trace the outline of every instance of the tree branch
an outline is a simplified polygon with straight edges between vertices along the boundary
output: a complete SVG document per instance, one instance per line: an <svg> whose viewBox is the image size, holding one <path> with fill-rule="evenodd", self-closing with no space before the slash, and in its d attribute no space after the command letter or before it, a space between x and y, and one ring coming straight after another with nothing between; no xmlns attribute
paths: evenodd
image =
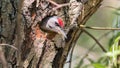
<svg viewBox="0 0 120 68"><path fill-rule="evenodd" d="M82 25L78 26L81 28L86 28L96 30L120 30L120 28L116 28L108 27L94 27Z"/></svg>
<svg viewBox="0 0 120 68"><path fill-rule="evenodd" d="M87 31L84 29L82 29L85 33L91 37L99 46L102 50L103 52L107 52L100 42L91 34Z"/></svg>
<svg viewBox="0 0 120 68"><path fill-rule="evenodd" d="M73 67L72 66L72 60L73 52L75 48L75 46L71 47L71 49L70 58L68 62L69 62L69 68Z"/></svg>
<svg viewBox="0 0 120 68"><path fill-rule="evenodd" d="M16 50L18 50L15 46L7 44L3 44L5 43L1 44L0 45L1 46L8 46Z"/></svg>
<svg viewBox="0 0 120 68"><path fill-rule="evenodd" d="M82 57L80 61L79 62L81 63L84 59L84 57L85 59L94 47L95 47L96 43L94 43L86 52ZM102 35L98 38L99 41L110 33L111 31L108 32ZM79 64L75 67L80 67L81 65L82 64Z"/></svg>

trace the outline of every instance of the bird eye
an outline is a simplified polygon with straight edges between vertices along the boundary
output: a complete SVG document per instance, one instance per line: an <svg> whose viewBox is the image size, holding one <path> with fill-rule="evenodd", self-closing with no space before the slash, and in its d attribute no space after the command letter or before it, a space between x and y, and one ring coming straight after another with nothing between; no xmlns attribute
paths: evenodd
<svg viewBox="0 0 120 68"><path fill-rule="evenodd" d="M51 27L49 24L49 28L52 28L54 27Z"/></svg>
<svg viewBox="0 0 120 68"><path fill-rule="evenodd" d="M56 26L60 26L56 21L55 24Z"/></svg>

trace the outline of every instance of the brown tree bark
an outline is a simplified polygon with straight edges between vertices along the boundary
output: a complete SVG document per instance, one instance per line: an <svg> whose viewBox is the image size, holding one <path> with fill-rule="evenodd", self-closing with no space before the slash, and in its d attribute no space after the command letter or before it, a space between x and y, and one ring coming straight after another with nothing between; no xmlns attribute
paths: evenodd
<svg viewBox="0 0 120 68"><path fill-rule="evenodd" d="M44 38L44 34L46 34L39 29L39 28L35 26L36 27L32 26L37 24L33 24L38 22L37 20L35 21L32 20L32 13L36 12L38 14L38 18L39 22L46 16L50 14L51 12L50 13L43 11L40 12L43 14L39 14L34 7L37 5L35 4L33 4L38 2L38 0L18 0L20 1L14 0L0 0L0 44L5 43L13 46L17 48L19 50L16 50L10 47L6 46L2 46L3 51L4 49L5 56L7 63L8 68L63 68L63 67L66 62L67 57L70 50L70 49L74 47L76 42L78 38L82 33L83 32L82 29L78 28L79 27L69 28L71 26L69 26L71 22L70 16L68 12L71 11L68 9L72 6L64 7L60 10L58 10L58 15L63 14L62 18L63 18L66 24L66 27L65 27L67 35L68 38L64 41L63 42L62 38L57 35L52 39L48 39ZM87 20L91 17L91 15L95 13L98 8L100 7L102 0L90 0L84 4L84 8L82 12L82 14L77 17L77 21L78 25L83 24L85 24ZM61 4L66 3L68 3L73 0L53 0L56 2ZM37 29L38 28L38 30L37 32L42 34L37 34L38 38L34 39L33 38L34 34L30 34ZM32 2L31 4L30 5L25 3L25 1L28 2ZM41 3L43 3L44 0L40 0ZM2 65L0 65L0 68L2 67ZM33 2L31 1L35 1L37 2ZM49 10L51 9L47 9L45 10ZM46 4L42 5L45 6L45 5ZM49 8L52 6L48 7ZM30 14L31 16L28 15ZM29 10L28 8L29 6ZM1 46L0 48L1 50ZM1 59L0 61L2 61ZM4 66L3 64L3 66L5 68Z"/></svg>

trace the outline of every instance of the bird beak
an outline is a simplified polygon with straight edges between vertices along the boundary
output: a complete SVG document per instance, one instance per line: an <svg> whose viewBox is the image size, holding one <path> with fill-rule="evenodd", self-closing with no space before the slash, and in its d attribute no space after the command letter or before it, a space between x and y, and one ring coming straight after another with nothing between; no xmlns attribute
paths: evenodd
<svg viewBox="0 0 120 68"><path fill-rule="evenodd" d="M60 29L62 28L59 27L55 30L59 30L56 32L61 35L62 35L63 39L63 40L67 38L67 37L64 31Z"/></svg>

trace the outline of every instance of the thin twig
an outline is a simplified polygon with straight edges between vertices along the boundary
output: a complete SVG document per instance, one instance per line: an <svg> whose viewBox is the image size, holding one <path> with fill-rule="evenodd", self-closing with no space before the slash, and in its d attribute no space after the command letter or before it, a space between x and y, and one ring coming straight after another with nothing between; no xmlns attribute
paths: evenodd
<svg viewBox="0 0 120 68"><path fill-rule="evenodd" d="M70 59L69 60L67 63L69 62L69 68L73 67L72 66L72 62L73 52L75 48L75 45L72 46L74 47L71 47ZM82 30L81 35L83 32Z"/></svg>
<svg viewBox="0 0 120 68"><path fill-rule="evenodd" d="M53 10L54 12L56 10L63 7L68 6L71 4L69 3L61 4L57 4L57 3L51 0L46 0L57 7L54 7Z"/></svg>
<svg viewBox="0 0 120 68"><path fill-rule="evenodd" d="M60 5L55 2L51 0L45 0L56 6L58 6Z"/></svg>
<svg viewBox="0 0 120 68"><path fill-rule="evenodd" d="M69 62L69 68L73 67L72 66L72 62L73 52L75 47L74 45L71 49L70 57Z"/></svg>
<svg viewBox="0 0 120 68"><path fill-rule="evenodd" d="M116 10L120 10L120 9L112 6L101 6L101 8L108 7L106 8L110 8Z"/></svg>
<svg viewBox="0 0 120 68"><path fill-rule="evenodd" d="M83 59L87 56L90 51L95 47L96 43L94 43L90 49L89 47L89 49L85 54L83 57ZM111 32L111 31L108 32L99 37L98 40L99 41Z"/></svg>
<svg viewBox="0 0 120 68"><path fill-rule="evenodd" d="M18 50L15 46L7 44L3 44L5 43L1 44L0 45L1 46L8 46L16 50Z"/></svg>
<svg viewBox="0 0 120 68"><path fill-rule="evenodd" d="M98 38L98 42L99 41L111 32L110 30L109 32L108 32L104 34L100 37ZM88 52L85 53L89 53L93 48L94 46L95 48L96 43L94 43L90 49L89 48Z"/></svg>
<svg viewBox="0 0 120 68"><path fill-rule="evenodd" d="M96 43L98 44L97 42L93 44L92 47L89 48L89 49L81 59L82 59L80 62L86 57L87 57L88 53L95 47ZM69 61L67 63L69 62L69 68L71 68L72 57L74 49L75 46L73 46L71 50L70 57ZM101 40L104 36L108 35L111 31L110 31L106 33L101 36L98 40ZM101 49L105 52L107 51L105 49ZM101 45L99 45L101 48L102 45L99 43ZM78 67L80 67L79 65ZM97 39L96 38L96 40L97 40ZM102 47L102 48L103 48L104 47Z"/></svg>
<svg viewBox="0 0 120 68"><path fill-rule="evenodd" d="M94 47L95 47L96 43L94 43L86 52L82 57L80 61L78 62L82 62L84 59L85 58L88 56L88 52L89 54ZM99 41L106 36L111 32L113 31L110 31L102 35L98 38L98 42ZM77 67L80 67L80 65L79 63Z"/></svg>
<svg viewBox="0 0 120 68"><path fill-rule="evenodd" d="M54 10L56 10L63 7L68 6L71 4L69 3L64 3L66 4L61 4L53 9Z"/></svg>
<svg viewBox="0 0 120 68"><path fill-rule="evenodd" d="M84 29L82 29L85 33L91 37L99 46L102 50L103 52L107 52L100 42L91 34L87 31Z"/></svg>
<svg viewBox="0 0 120 68"><path fill-rule="evenodd" d="M82 25L78 26L81 28L85 28L97 30L120 30L120 28L116 28L108 27L93 27Z"/></svg>

